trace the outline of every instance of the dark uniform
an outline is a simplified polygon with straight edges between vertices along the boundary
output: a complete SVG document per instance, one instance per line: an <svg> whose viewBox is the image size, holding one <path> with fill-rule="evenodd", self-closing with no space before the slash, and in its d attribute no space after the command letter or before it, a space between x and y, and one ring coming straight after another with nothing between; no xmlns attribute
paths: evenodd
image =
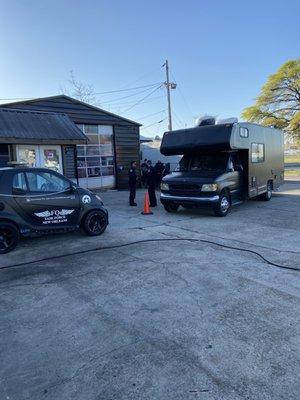
<svg viewBox="0 0 300 400"><path fill-rule="evenodd" d="M157 205L157 201L155 192L156 180L156 173L154 167L150 166L149 168L148 166L147 179L148 190L150 205L150 207L156 207Z"/></svg>
<svg viewBox="0 0 300 400"><path fill-rule="evenodd" d="M129 203L131 206L136 205L135 201L136 193L136 182L137 178L136 173L136 169L135 167L131 167L129 171L129 188L130 190Z"/></svg>

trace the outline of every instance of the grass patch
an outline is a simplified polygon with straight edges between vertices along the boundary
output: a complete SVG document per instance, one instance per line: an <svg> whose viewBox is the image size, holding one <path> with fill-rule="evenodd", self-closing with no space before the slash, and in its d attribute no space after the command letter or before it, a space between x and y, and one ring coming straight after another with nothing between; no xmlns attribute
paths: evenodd
<svg viewBox="0 0 300 400"><path fill-rule="evenodd" d="M300 163L300 154L296 155L285 155L284 158L284 162L287 163Z"/></svg>
<svg viewBox="0 0 300 400"><path fill-rule="evenodd" d="M285 178L294 178L292 177L300 178L300 169L296 170L290 169L285 169L284 174Z"/></svg>

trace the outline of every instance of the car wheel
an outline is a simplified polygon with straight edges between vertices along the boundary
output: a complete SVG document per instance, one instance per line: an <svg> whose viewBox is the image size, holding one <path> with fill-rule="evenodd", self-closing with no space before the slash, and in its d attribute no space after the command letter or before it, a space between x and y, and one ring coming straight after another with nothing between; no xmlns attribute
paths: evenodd
<svg viewBox="0 0 300 400"><path fill-rule="evenodd" d="M7 222L0 222L0 254L1 254L7 253L13 250L17 245L19 241L20 234L18 229L14 224Z"/></svg>
<svg viewBox="0 0 300 400"><path fill-rule="evenodd" d="M95 210L90 212L89 212L85 218L83 224L83 228L86 234L90 236L94 236L101 235L105 230L108 224L108 221L107 216L103 211L99 210Z"/></svg>
<svg viewBox="0 0 300 400"><path fill-rule="evenodd" d="M272 183L269 181L267 184L267 192L266 192L259 196L259 199L265 201L270 201L272 196Z"/></svg>
<svg viewBox="0 0 300 400"><path fill-rule="evenodd" d="M179 205L172 203L168 203L164 204L164 207L166 211L170 213L175 212L178 210L179 206Z"/></svg>
<svg viewBox="0 0 300 400"><path fill-rule="evenodd" d="M216 216L221 217L222 217L226 216L230 208L230 199L228 194L226 191L222 191L219 197L219 200L217 204L214 208L214 212Z"/></svg>

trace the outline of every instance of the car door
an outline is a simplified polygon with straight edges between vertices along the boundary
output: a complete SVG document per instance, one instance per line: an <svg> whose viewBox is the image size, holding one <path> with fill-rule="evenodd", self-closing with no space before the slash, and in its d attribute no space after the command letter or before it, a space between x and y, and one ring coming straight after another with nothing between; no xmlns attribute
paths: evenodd
<svg viewBox="0 0 300 400"><path fill-rule="evenodd" d="M228 165L228 170L230 174L230 185L229 185L232 198L234 199L238 199L241 195L242 189L242 172L238 169L239 164L238 159L236 154L231 154L229 158Z"/></svg>
<svg viewBox="0 0 300 400"><path fill-rule="evenodd" d="M52 229L67 228L75 226L79 224L80 210L80 203L78 194L76 189L72 188L70 182L58 173L44 170L29 170L24 172L27 190L25 195L21 196L15 196L15 199L27 220L38 229Z"/></svg>

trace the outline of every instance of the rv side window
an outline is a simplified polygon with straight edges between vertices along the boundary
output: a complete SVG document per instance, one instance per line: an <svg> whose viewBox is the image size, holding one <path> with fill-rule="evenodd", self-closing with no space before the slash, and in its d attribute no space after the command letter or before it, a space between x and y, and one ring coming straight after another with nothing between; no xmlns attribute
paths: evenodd
<svg viewBox="0 0 300 400"><path fill-rule="evenodd" d="M252 163L259 163L264 161L265 157L265 151L264 144L258 143L252 143L251 148L251 159Z"/></svg>
<svg viewBox="0 0 300 400"><path fill-rule="evenodd" d="M249 132L247 128L241 127L239 129L240 137L247 138L249 137Z"/></svg>

